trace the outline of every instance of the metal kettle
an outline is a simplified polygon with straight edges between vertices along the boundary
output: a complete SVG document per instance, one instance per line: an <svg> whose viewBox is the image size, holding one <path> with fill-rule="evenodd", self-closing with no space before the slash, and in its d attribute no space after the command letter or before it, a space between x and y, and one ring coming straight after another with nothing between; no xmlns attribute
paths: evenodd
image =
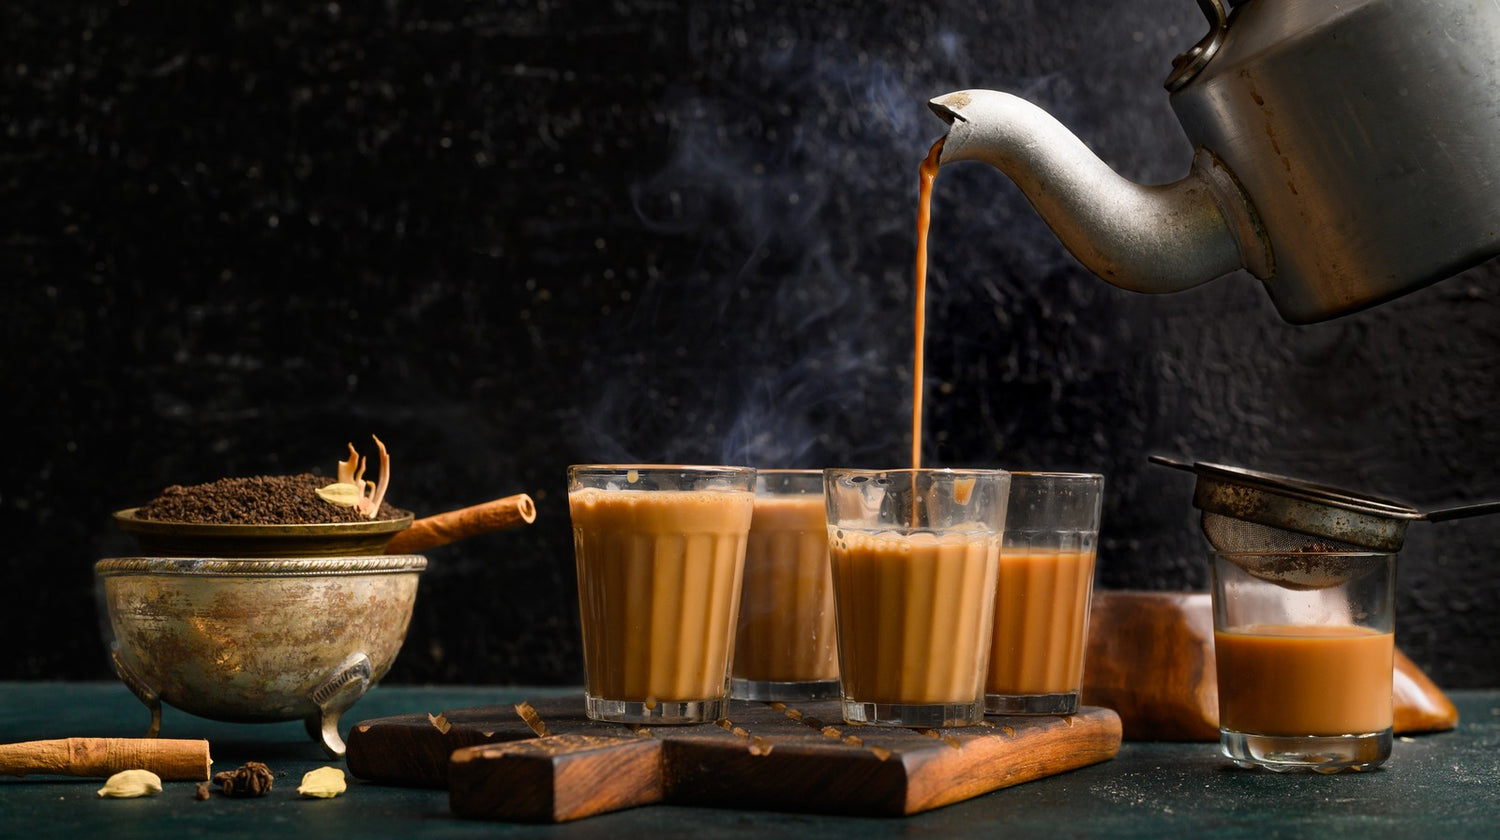
<svg viewBox="0 0 1500 840"><path fill-rule="evenodd" d="M1198 0L1211 28L1205 38L1176 59L1166 83L1172 107L1196 151L1189 175L1173 184L1145 187L1120 177L1048 113L1018 97L994 91L967 90L936 97L928 105L949 124L938 163L977 159L1005 171L1067 247L1093 273L1122 288L1145 292L1179 291L1242 268L1262 280L1281 318L1293 324L1311 323L1366 308L1457 273L1500 252L1500 3L1483 0L1241 0Z"/></svg>

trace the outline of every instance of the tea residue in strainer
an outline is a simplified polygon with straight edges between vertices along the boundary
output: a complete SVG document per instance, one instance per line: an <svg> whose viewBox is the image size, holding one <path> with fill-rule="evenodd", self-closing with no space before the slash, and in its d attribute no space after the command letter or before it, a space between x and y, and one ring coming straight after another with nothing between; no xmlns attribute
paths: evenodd
<svg viewBox="0 0 1500 840"><path fill-rule="evenodd" d="M1252 576L1294 590L1314 590L1339 585L1380 569L1386 568L1385 562L1390 553L1328 548L1308 551L1234 553L1221 551L1218 556L1225 558Z"/></svg>
<svg viewBox="0 0 1500 840"><path fill-rule="evenodd" d="M1352 543L1333 540L1211 512L1204 512L1201 519L1202 529L1207 540L1217 551L1225 552L1300 553L1352 552L1368 551L1368 548Z"/></svg>
<svg viewBox="0 0 1500 840"><path fill-rule="evenodd" d="M1365 552L1364 556L1369 557L1367 550L1350 543L1317 539L1309 535L1215 513L1204 512L1201 518L1203 533L1213 549L1228 556L1238 566L1254 576L1295 589L1318 589L1336 585L1358 576L1345 558L1328 558L1327 553Z"/></svg>

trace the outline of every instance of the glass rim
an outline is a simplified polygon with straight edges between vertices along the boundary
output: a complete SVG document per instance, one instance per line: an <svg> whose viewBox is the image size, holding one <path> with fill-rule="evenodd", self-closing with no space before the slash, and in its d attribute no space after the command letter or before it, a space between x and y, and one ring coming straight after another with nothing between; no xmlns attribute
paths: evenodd
<svg viewBox="0 0 1500 840"><path fill-rule="evenodd" d="M1103 473L1068 471L1009 470L1013 476L1041 478L1052 478L1072 480L1102 480L1106 477Z"/></svg>
<svg viewBox="0 0 1500 840"><path fill-rule="evenodd" d="M1011 471L1000 468L959 468L937 467L876 469L835 467L837 468L826 468L822 471L824 475L865 475L869 476L884 475L913 475L917 474L967 476L987 476L1012 475Z"/></svg>
<svg viewBox="0 0 1500 840"><path fill-rule="evenodd" d="M821 469L758 469L754 479L754 488L757 498L806 497L823 494L827 480Z"/></svg>
<svg viewBox="0 0 1500 840"><path fill-rule="evenodd" d="M726 465L664 464L657 463L641 464L619 463L587 463L569 465L568 474L574 474L587 472L600 473L620 473L633 472L650 474L671 473L688 473L734 475L753 475L758 472L755 467Z"/></svg>
<svg viewBox="0 0 1500 840"><path fill-rule="evenodd" d="M826 470L823 468L755 468L758 475L799 475L803 474L812 475L820 475Z"/></svg>

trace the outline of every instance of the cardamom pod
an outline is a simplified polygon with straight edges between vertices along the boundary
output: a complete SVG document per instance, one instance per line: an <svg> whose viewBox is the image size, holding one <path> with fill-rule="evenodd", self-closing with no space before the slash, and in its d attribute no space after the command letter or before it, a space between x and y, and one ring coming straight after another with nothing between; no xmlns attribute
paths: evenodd
<svg viewBox="0 0 1500 840"><path fill-rule="evenodd" d="M346 791L347 787L344 773L341 769L329 766L324 766L311 771L305 774L297 791L301 796L317 798L333 798Z"/></svg>
<svg viewBox="0 0 1500 840"><path fill-rule="evenodd" d="M162 783L158 774L142 769L133 769L119 772L109 777L102 788L97 791L97 796L105 798L133 798L157 794L162 791Z"/></svg>

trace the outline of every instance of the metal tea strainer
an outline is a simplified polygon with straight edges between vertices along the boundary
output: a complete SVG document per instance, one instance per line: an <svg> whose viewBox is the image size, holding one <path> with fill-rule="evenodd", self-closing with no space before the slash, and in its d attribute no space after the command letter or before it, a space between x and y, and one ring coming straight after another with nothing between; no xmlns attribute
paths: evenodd
<svg viewBox="0 0 1500 840"><path fill-rule="evenodd" d="M1404 543L1407 524L1416 521L1441 521L1500 512L1500 501L1423 512L1402 503L1282 476L1204 462L1186 463L1155 455L1147 457L1150 462L1196 474L1193 506L1201 511L1203 533L1212 547L1219 552L1267 555L1260 568L1245 568L1257 576L1311 589L1333 585L1360 574L1359 564L1351 562L1343 572L1327 563L1313 562L1306 555L1334 552L1398 552Z"/></svg>

